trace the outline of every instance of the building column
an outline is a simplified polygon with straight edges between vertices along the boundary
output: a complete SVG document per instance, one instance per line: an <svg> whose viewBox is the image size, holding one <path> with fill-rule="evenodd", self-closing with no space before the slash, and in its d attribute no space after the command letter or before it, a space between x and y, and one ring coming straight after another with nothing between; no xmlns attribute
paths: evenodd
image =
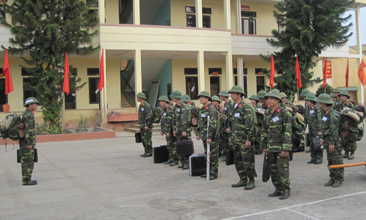
<svg viewBox="0 0 366 220"><path fill-rule="evenodd" d="M243 62L243 57L240 55L238 55L237 58L237 73L238 81L238 85L244 89L244 76L243 67L244 69Z"/></svg>
<svg viewBox="0 0 366 220"><path fill-rule="evenodd" d="M135 74L135 95L140 92L144 92L142 90L142 67L141 54L141 50L139 49L138 48L135 52L134 67L135 71L134 76ZM135 96L136 102L136 107L138 110L138 104L137 99Z"/></svg>
<svg viewBox="0 0 366 220"><path fill-rule="evenodd" d="M204 51L200 50L197 55L198 79L198 88L194 88L198 90L198 93L205 91L205 82L204 65Z"/></svg>
<svg viewBox="0 0 366 220"><path fill-rule="evenodd" d="M108 109L107 92L107 79L106 68L107 62L106 64L106 59L107 53L106 55L106 50L104 50L103 63L104 63L103 68L104 76L104 86L102 90L103 91L100 91L101 104L100 109L101 107L101 111L102 127L107 128L107 113ZM100 60L103 50L103 49L101 49L100 52Z"/></svg>
<svg viewBox="0 0 366 220"><path fill-rule="evenodd" d="M133 0L133 21L134 25L140 25L140 0Z"/></svg>
<svg viewBox="0 0 366 220"><path fill-rule="evenodd" d="M103 24L104 22L105 24L105 0L98 0L98 8L99 22Z"/></svg>
<svg viewBox="0 0 366 220"><path fill-rule="evenodd" d="M233 86L234 85L233 78L233 67L232 63L233 63L232 57L232 53L231 48L226 54L226 69L227 85L227 89L230 90ZM237 76L239 77L239 75ZM237 79L239 80L241 79Z"/></svg>
<svg viewBox="0 0 366 220"><path fill-rule="evenodd" d="M359 56L358 61L358 67L361 65L362 59L363 59L362 48L361 27L360 8L358 8L355 10L356 22L357 42L357 51ZM361 87L360 92L361 97L360 104L363 105L364 105L364 87L361 83L359 79L358 81L360 89ZM358 70L358 68L357 67L357 72Z"/></svg>
<svg viewBox="0 0 366 220"><path fill-rule="evenodd" d="M195 4L196 16L196 27L201 28L203 28L203 22L202 5L202 0L195 0Z"/></svg>
<svg viewBox="0 0 366 220"><path fill-rule="evenodd" d="M242 27L241 12L241 0L238 0L237 3L237 18L236 16L237 22L237 34L241 34Z"/></svg>
<svg viewBox="0 0 366 220"><path fill-rule="evenodd" d="M230 1L232 0L224 0L224 15L225 19L226 29L231 29L231 6Z"/></svg>

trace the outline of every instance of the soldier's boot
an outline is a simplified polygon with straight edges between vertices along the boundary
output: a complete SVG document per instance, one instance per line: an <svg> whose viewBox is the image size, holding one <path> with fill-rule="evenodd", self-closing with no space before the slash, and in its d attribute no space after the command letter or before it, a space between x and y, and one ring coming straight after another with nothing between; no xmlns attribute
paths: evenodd
<svg viewBox="0 0 366 220"><path fill-rule="evenodd" d="M188 163L184 163L183 168L182 166L182 170L190 169L189 168L189 164Z"/></svg>
<svg viewBox="0 0 366 220"><path fill-rule="evenodd" d="M342 183L341 181L337 180L335 180L332 186L334 188L340 187Z"/></svg>
<svg viewBox="0 0 366 220"><path fill-rule="evenodd" d="M347 152L345 152L342 157L344 158L348 158L349 157L349 153Z"/></svg>
<svg viewBox="0 0 366 220"><path fill-rule="evenodd" d="M145 157L146 155L146 153L145 153L141 155L139 156L141 157Z"/></svg>
<svg viewBox="0 0 366 220"><path fill-rule="evenodd" d="M280 191L276 189L273 193L267 195L270 197L277 197L282 195L281 191Z"/></svg>
<svg viewBox="0 0 366 220"><path fill-rule="evenodd" d="M323 185L327 187L328 186L332 186L334 184L334 180L331 179L326 183Z"/></svg>
<svg viewBox="0 0 366 220"><path fill-rule="evenodd" d="M148 157L152 157L152 153L146 153L143 157L147 158Z"/></svg>
<svg viewBox="0 0 366 220"><path fill-rule="evenodd" d="M206 173L202 175L201 174L201 178L206 178L207 177Z"/></svg>
<svg viewBox="0 0 366 220"><path fill-rule="evenodd" d="M322 161L315 161L314 164L317 165L322 164Z"/></svg>
<svg viewBox="0 0 366 220"><path fill-rule="evenodd" d="M173 162L172 159L167 160L169 161L164 162L164 164L171 164Z"/></svg>
<svg viewBox="0 0 366 220"><path fill-rule="evenodd" d="M29 183L23 183L23 185L37 185L38 184L36 180L32 180L32 181L27 182Z"/></svg>
<svg viewBox="0 0 366 220"><path fill-rule="evenodd" d="M349 160L351 160L355 158L354 156L354 152L350 152L349 156L348 157Z"/></svg>
<svg viewBox="0 0 366 220"><path fill-rule="evenodd" d="M255 183L254 179L250 179L248 184L245 186L244 190L250 190L255 188Z"/></svg>
<svg viewBox="0 0 366 220"><path fill-rule="evenodd" d="M312 159L306 163L311 164L315 163L315 161L316 160Z"/></svg>
<svg viewBox="0 0 366 220"><path fill-rule="evenodd" d="M240 180L238 183L230 185L233 187L242 187L247 185L247 181L245 180Z"/></svg>
<svg viewBox="0 0 366 220"><path fill-rule="evenodd" d="M283 192L279 198L281 200L285 200L286 199L291 195L287 192Z"/></svg>
<svg viewBox="0 0 366 220"><path fill-rule="evenodd" d="M217 179L217 175L213 174L210 174L209 180L212 180Z"/></svg>
<svg viewBox="0 0 366 220"><path fill-rule="evenodd" d="M177 166L178 165L178 161L172 161L172 163L170 163L170 166Z"/></svg>

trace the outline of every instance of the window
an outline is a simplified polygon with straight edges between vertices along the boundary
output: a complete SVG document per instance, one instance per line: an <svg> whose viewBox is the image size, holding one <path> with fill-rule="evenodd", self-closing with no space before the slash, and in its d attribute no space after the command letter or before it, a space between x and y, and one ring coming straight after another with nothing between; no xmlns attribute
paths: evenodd
<svg viewBox="0 0 366 220"><path fill-rule="evenodd" d="M187 14L187 27L196 27L196 22L195 7L187 6L186 5L185 10ZM211 28L211 12L212 14L211 8L204 8L202 9L203 17L203 27L206 28Z"/></svg>
<svg viewBox="0 0 366 220"><path fill-rule="evenodd" d="M198 98L198 87L197 89L198 83L198 69L196 68L185 68L184 71L186 76L185 85L186 83L186 94L190 96L191 100L197 100ZM193 76L194 75L196 76Z"/></svg>
<svg viewBox="0 0 366 220"><path fill-rule="evenodd" d="M220 68L209 68L209 75L222 75L222 69Z"/></svg>
<svg viewBox="0 0 366 220"><path fill-rule="evenodd" d="M265 89L265 77L263 76L258 76L256 77L257 85L257 93L260 91Z"/></svg>
<svg viewBox="0 0 366 220"><path fill-rule="evenodd" d="M243 97L247 98L248 97L247 90L247 68L245 68L243 69L244 79L244 88L245 96ZM237 68L234 68L233 70L235 85L238 85L238 78L237 73L238 75L237 70Z"/></svg>
<svg viewBox="0 0 366 220"><path fill-rule="evenodd" d="M98 7L98 1L90 5L90 7ZM86 0L86 3L89 4L93 1L91 0Z"/></svg>
<svg viewBox="0 0 366 220"><path fill-rule="evenodd" d="M4 17L5 18L6 15L5 14L3 3L4 2L8 2L5 0L6 1L0 0L0 24L3 22L1 21Z"/></svg>
<svg viewBox="0 0 366 220"><path fill-rule="evenodd" d="M0 78L1 76L0 81L0 112L4 111L3 110L3 106L1 105L7 104L7 95L5 95L5 79L3 73L3 68L0 68Z"/></svg>
<svg viewBox="0 0 366 220"><path fill-rule="evenodd" d="M255 74L258 75L264 75L264 73L262 71L263 68L256 68L255 70Z"/></svg>
<svg viewBox="0 0 366 220"><path fill-rule="evenodd" d="M256 12L241 11L242 21L242 34L247 34L256 35Z"/></svg>
<svg viewBox="0 0 366 220"><path fill-rule="evenodd" d="M35 87L36 83L31 81L32 80L28 77L24 77L23 80L23 104L27 98L31 97L35 97L37 96L36 94L36 90L35 92L34 88L30 88L29 86L33 87L34 85Z"/></svg>
<svg viewBox="0 0 366 220"><path fill-rule="evenodd" d="M76 109L76 92L74 88L75 88L74 86L70 86L69 96L65 94L65 109ZM70 77L73 76L70 74L69 78L69 82L70 84L74 84L76 83L74 79ZM76 76L77 76L77 69L76 69L73 75Z"/></svg>
<svg viewBox="0 0 366 220"><path fill-rule="evenodd" d="M88 78L89 92L89 104L99 104L100 102L100 92L96 93L97 88L98 90L99 76L99 68L88 68L87 71Z"/></svg>

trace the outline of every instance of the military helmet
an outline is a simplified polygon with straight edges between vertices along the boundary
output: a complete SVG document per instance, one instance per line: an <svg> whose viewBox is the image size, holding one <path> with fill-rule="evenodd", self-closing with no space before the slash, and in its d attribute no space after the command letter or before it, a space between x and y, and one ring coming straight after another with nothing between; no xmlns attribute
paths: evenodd
<svg viewBox="0 0 366 220"><path fill-rule="evenodd" d="M304 91L303 89L300 96L303 97L308 96L306 95L310 92L309 91L308 89L304 89Z"/></svg>
<svg viewBox="0 0 366 220"><path fill-rule="evenodd" d="M143 92L139 92L136 96L139 98L141 98L145 100L146 100L146 97L144 93Z"/></svg>
<svg viewBox="0 0 366 220"><path fill-rule="evenodd" d="M33 97L30 97L26 99L25 102L24 107L26 107L31 104L39 104L39 103L37 99Z"/></svg>
<svg viewBox="0 0 366 220"><path fill-rule="evenodd" d="M341 93L343 91L339 88L335 88L333 91L333 93Z"/></svg>
<svg viewBox="0 0 366 220"><path fill-rule="evenodd" d="M268 93L264 90L260 90L262 91L259 91L257 95L258 99L261 98L263 98L264 99L266 94Z"/></svg>
<svg viewBox="0 0 366 220"><path fill-rule="evenodd" d="M219 97L215 95L213 97L212 95L212 99L211 97L212 101L216 101L220 103L221 101Z"/></svg>
<svg viewBox="0 0 366 220"><path fill-rule="evenodd" d="M230 95L227 90L222 90L218 95L220 96L229 97Z"/></svg>
<svg viewBox="0 0 366 220"><path fill-rule="evenodd" d="M287 98L287 95L283 92L280 93L281 97L282 98Z"/></svg>
<svg viewBox="0 0 366 220"><path fill-rule="evenodd" d="M330 94L331 98L336 98L336 97L333 92Z"/></svg>
<svg viewBox="0 0 366 220"><path fill-rule="evenodd" d="M314 95L310 93L311 94L307 94L309 95L304 99L307 101L311 101L316 102L316 98L315 95Z"/></svg>
<svg viewBox="0 0 366 220"><path fill-rule="evenodd" d="M182 96L182 101L185 102L190 102L191 100L189 95L186 94Z"/></svg>
<svg viewBox="0 0 366 220"><path fill-rule="evenodd" d="M245 95L243 88L242 88L239 86L233 86L231 90L229 90L229 93L240 93L244 95Z"/></svg>
<svg viewBox="0 0 366 220"><path fill-rule="evenodd" d="M172 98L182 99L182 93L180 91L176 90L175 92L174 90L170 96Z"/></svg>
<svg viewBox="0 0 366 220"><path fill-rule="evenodd" d="M253 95L248 99L250 100L254 100L259 101L259 100L257 96L258 95Z"/></svg>
<svg viewBox="0 0 366 220"><path fill-rule="evenodd" d="M343 91L337 96L339 96L343 95L348 97L349 99L350 97L347 91Z"/></svg>
<svg viewBox="0 0 366 220"><path fill-rule="evenodd" d="M331 95L325 94L327 93L323 93L319 95L317 99L317 102L320 103L329 104L333 104L333 102L330 96Z"/></svg>
<svg viewBox="0 0 366 220"><path fill-rule="evenodd" d="M197 96L200 97L205 97L209 98L210 102L211 101L211 97L209 93L207 91L203 91Z"/></svg>
<svg viewBox="0 0 366 220"><path fill-rule="evenodd" d="M273 97L279 99L281 101L282 101L281 98L280 92L277 90L272 90L266 94L265 97Z"/></svg>
<svg viewBox="0 0 366 220"><path fill-rule="evenodd" d="M170 101L167 96L160 96L158 100L159 101L164 101L169 103Z"/></svg>

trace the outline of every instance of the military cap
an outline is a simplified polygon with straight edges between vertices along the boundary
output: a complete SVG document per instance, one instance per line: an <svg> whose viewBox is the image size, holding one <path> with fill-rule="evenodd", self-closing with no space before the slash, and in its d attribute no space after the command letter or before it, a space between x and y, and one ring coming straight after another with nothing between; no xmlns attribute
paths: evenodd
<svg viewBox="0 0 366 220"><path fill-rule="evenodd" d="M258 95L253 95L248 99L250 100L254 100L259 101L259 100L257 96Z"/></svg>
<svg viewBox="0 0 366 220"><path fill-rule="evenodd" d="M245 95L243 88L242 88L239 86L233 86L231 90L229 90L229 93L240 93L244 95Z"/></svg>
<svg viewBox="0 0 366 220"><path fill-rule="evenodd" d="M282 98L287 98L287 95L283 92L280 93L281 97Z"/></svg>
<svg viewBox="0 0 366 220"><path fill-rule="evenodd" d="M309 90L308 89L304 89L304 91L303 89L300 96L302 97L307 96L307 95L309 92Z"/></svg>
<svg viewBox="0 0 366 220"><path fill-rule="evenodd" d="M212 102L213 101L221 102L220 98L218 96L214 95L215 96L212 96L211 100L212 98Z"/></svg>
<svg viewBox="0 0 366 220"><path fill-rule="evenodd" d="M336 98L336 97L333 92L330 94L331 98Z"/></svg>
<svg viewBox="0 0 366 220"><path fill-rule="evenodd" d="M170 96L172 98L182 99L182 93L181 92L176 90L175 92L174 90Z"/></svg>
<svg viewBox="0 0 366 220"><path fill-rule="evenodd" d="M186 94L182 96L182 100L183 102L187 102L191 101L190 96Z"/></svg>
<svg viewBox="0 0 366 220"><path fill-rule="evenodd" d="M339 88L337 88L333 90L333 93L341 93L343 91Z"/></svg>
<svg viewBox="0 0 366 220"><path fill-rule="evenodd" d="M220 96L229 97L230 95L227 90L222 90L218 95Z"/></svg>
<svg viewBox="0 0 366 220"><path fill-rule="evenodd" d="M160 96L158 100L159 101L161 101L170 102L170 101L167 96Z"/></svg>
<svg viewBox="0 0 366 220"><path fill-rule="evenodd" d="M144 93L143 92L139 92L136 96L139 98L141 98L145 100L146 100L146 97Z"/></svg>
<svg viewBox="0 0 366 220"><path fill-rule="evenodd" d="M307 101L312 101L316 102L316 98L315 95L314 95L310 93L311 94L307 94L309 95L304 99Z"/></svg>
<svg viewBox="0 0 366 220"><path fill-rule="evenodd" d="M329 104L333 104L333 100L332 102L330 95L323 93L319 95L317 99L317 102L320 103Z"/></svg>
<svg viewBox="0 0 366 220"><path fill-rule="evenodd" d="M258 92L257 97L260 98L265 98L265 95L268 93L264 90L262 90Z"/></svg>
<svg viewBox="0 0 366 220"><path fill-rule="evenodd" d="M31 104L39 104L39 103L37 99L33 97L30 97L26 99L25 102L24 107L26 107Z"/></svg>
<svg viewBox="0 0 366 220"><path fill-rule="evenodd" d="M348 97L349 99L350 97L347 91L343 91L337 96L339 96L343 95Z"/></svg>
<svg viewBox="0 0 366 220"><path fill-rule="evenodd" d="M265 97L273 97L279 99L281 102L281 96L279 91L277 90L272 90L266 94Z"/></svg>
<svg viewBox="0 0 366 220"><path fill-rule="evenodd" d="M200 97L205 97L209 98L210 102L211 101L211 97L209 93L207 91L203 91L197 96Z"/></svg>

